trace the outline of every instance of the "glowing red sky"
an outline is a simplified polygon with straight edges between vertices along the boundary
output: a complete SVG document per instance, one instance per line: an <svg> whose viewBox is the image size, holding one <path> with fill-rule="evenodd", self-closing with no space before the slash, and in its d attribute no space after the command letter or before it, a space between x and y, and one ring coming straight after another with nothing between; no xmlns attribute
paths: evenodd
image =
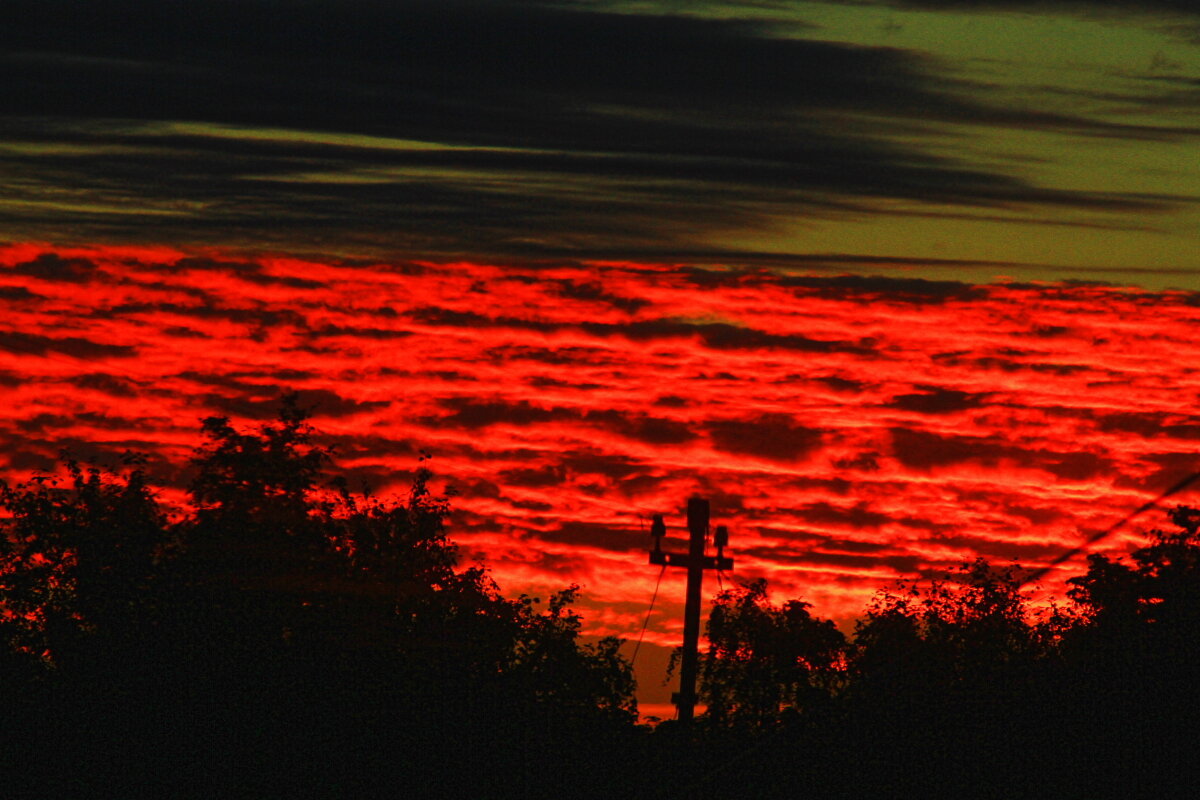
<svg viewBox="0 0 1200 800"><path fill-rule="evenodd" d="M937 572L979 554L1032 566L1045 563L1196 469L1199 296L1087 285L974 285L893 278L812 277L636 264L520 267L457 263L331 263L155 249L66 249L17 244L0 249L0 293L6 309L0 333L3 456L9 477L51 467L61 446L102 461L127 449L149 451L164 482L185 480L166 466L185 464L203 416L222 412L247 425L272 414L281 387L297 388L340 453L340 467L380 492L405 489L421 448L431 451L436 474L458 492L452 534L471 558L485 559L506 593L539 592L582 583L589 632L637 636L657 570L646 564L646 514L664 512L675 536L683 534L683 502L695 491L713 499L715 521L730 525L736 577L767 576L779 597L803 596L824 616L852 618L873 591L897 578ZM682 576L669 575L647 641L675 644ZM1101 545L1122 550L1138 525Z"/></svg>

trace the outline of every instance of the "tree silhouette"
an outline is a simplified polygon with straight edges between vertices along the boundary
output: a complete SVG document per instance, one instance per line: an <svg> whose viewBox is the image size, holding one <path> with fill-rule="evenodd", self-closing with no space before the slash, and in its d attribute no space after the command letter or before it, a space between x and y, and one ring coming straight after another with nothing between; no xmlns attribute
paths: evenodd
<svg viewBox="0 0 1200 800"><path fill-rule="evenodd" d="M793 599L777 607L768 601L766 579L759 579L717 594L706 628L709 645L701 664L700 697L707 706L707 718L714 724L756 728L765 727L779 720L782 715L793 715L826 704L842 680L847 644L844 636L831 621L812 617L809 603Z"/></svg>
<svg viewBox="0 0 1200 800"><path fill-rule="evenodd" d="M1149 543L1129 554L1132 564L1100 554L1089 555L1087 574L1068 580L1072 587L1068 595L1088 611L1094 624L1101 626L1127 626L1135 623L1162 628L1165 635L1182 636L1200 629L1200 509L1178 505L1167 514L1175 530L1154 529L1148 533Z"/></svg>
<svg viewBox="0 0 1200 800"><path fill-rule="evenodd" d="M61 669L74 668L87 650L94 652L117 647L117 639L128 638L139 624L146 624L156 597L159 564L168 541L165 518L146 480L143 458L127 453L124 472L113 475L93 466L87 469L64 456L64 479L42 476L14 486L0 481L0 507L11 517L5 536L0 536L0 628L16 651L40 658Z"/></svg>
<svg viewBox="0 0 1200 800"><path fill-rule="evenodd" d="M941 691L949 688L986 684L1016 669L1023 669L1046 652L1049 642L1039 629L1031 624L1022 589L1022 572L1017 566L995 569L983 557L964 565L953 580L934 580L925 589L915 583L901 583L897 589L879 592L856 627L854 667L860 689L873 683Z"/></svg>
<svg viewBox="0 0 1200 800"><path fill-rule="evenodd" d="M729 797L788 796L799 784L816 797L948 793L1016 796L1097 794L1107 787L1161 794L1187 783L1191 733L1200 723L1200 512L1182 505L1169 513L1171 524L1123 559L1093 554L1085 574L1070 580L1071 607L1029 608L1020 570L976 560L942 581L905 582L874 597L850 641L800 599L772 604L763 579L720 592L714 600L699 679L706 721L681 737L666 724L653 734L637 726L632 669L612 637L586 643L573 585L545 598L506 598L483 564L464 565L446 530L451 500L435 493L423 458L403 496L380 497L350 492L303 408L289 395L278 417L246 430L219 416L205 420L193 460L192 507L165 516L137 455L114 472L65 459L59 473L0 487L0 706L9 736L0 758L21 762L43 795L68 782L100 788L115 764L144 782L163 774L217 791L249 787L264 794L309 794L317 786L460 796L635 796L640 781Z"/></svg>
<svg viewBox="0 0 1200 800"><path fill-rule="evenodd" d="M284 394L278 419L249 432L235 430L228 418L212 417L203 420L202 432L208 441L197 450L191 461L196 473L189 490L195 509L189 547L213 557L227 556L234 564L256 556L263 548L289 554L291 558L309 557L324 551L329 544L315 514L315 495L332 459L332 451L313 443L313 430L307 422L309 411L300 407L296 393Z"/></svg>
<svg viewBox="0 0 1200 800"><path fill-rule="evenodd" d="M135 756L147 769L189 776L190 763L224 775L224 785L256 785L294 793L309 788L302 778L329 757L339 759L338 780L353 780L353 765L379 755L382 741L399 747L386 766L374 765L375 779L424 790L440 781L473 794L488 774L510 763L542 763L548 768L525 779L526 788L555 785L557 795L591 766L561 748L593 747L637 721L632 670L612 638L583 644L574 586L552 595L544 608L535 598L506 599L483 565L463 567L445 528L450 500L429 490L430 473L422 463L406 496L383 498L351 492L333 474L333 453L309 424L308 412L289 394L277 418L245 430L218 416L202 421L204 441L192 457L191 507L172 523L161 512L137 457L118 475L66 461L64 478L41 477L15 486L0 485L0 503L9 516L0 543L0 633L8 640L0 664L0 709L38 752L77 764L126 763Z"/></svg>
<svg viewBox="0 0 1200 800"><path fill-rule="evenodd" d="M514 635L503 670L540 701L551 705L562 713L577 714L598 713L633 723L637 717L632 666L617 653L621 643L616 637L606 637L592 644L580 644L581 617L569 608L576 598L579 586L572 586L550 597L545 611L539 614L535 609L537 599L524 596L510 606Z"/></svg>
<svg viewBox="0 0 1200 800"><path fill-rule="evenodd" d="M1083 620L1067 637L1068 655L1082 668L1086 665L1090 688L1133 706L1174 706L1181 692L1190 693L1200 679L1200 509L1179 505L1167 514L1174 528L1149 530L1147 544L1134 550L1127 559L1095 554L1089 556L1087 573L1069 580L1069 596L1082 608ZM1144 679L1150 673L1156 676L1152 684Z"/></svg>

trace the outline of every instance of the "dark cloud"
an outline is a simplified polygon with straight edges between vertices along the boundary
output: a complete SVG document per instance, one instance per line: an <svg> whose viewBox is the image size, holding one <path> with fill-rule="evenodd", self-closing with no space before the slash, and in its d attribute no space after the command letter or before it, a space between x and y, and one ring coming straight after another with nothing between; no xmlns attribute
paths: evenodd
<svg viewBox="0 0 1200 800"><path fill-rule="evenodd" d="M918 9L962 11L999 11L1012 10L1046 12L1051 11L1085 13L1104 12L1120 12L1134 14L1176 14L1193 15L1200 14L1200 3L1195 0L868 0L875 4ZM857 0L851 0L854 4L858 4Z"/></svg>
<svg viewBox="0 0 1200 800"><path fill-rule="evenodd" d="M690 425L676 421L649 417L634 416L625 418L617 427L620 433L628 438L656 445L667 445L682 444L696 439L698 435Z"/></svg>
<svg viewBox="0 0 1200 800"><path fill-rule="evenodd" d="M1109 413L1096 416L1095 423L1098 430L1111 433L1132 433L1148 439L1166 437L1191 441L1200 439L1200 420L1190 415L1170 414L1163 412L1141 412L1131 411ZM1082 416L1090 416L1089 412L1082 412Z"/></svg>
<svg viewBox="0 0 1200 800"><path fill-rule="evenodd" d="M792 417L784 414L765 414L755 419L745 420L729 420L709 422L704 426L715 449L732 454L752 456L780 462L792 462L806 457L822 445L822 432L798 425Z"/></svg>
<svg viewBox="0 0 1200 800"><path fill-rule="evenodd" d="M435 327L452 327L475 328L507 327L548 332L562 327L553 323L504 317L490 317L476 312L451 309L433 306L422 306L406 312L406 316L420 324Z"/></svg>
<svg viewBox="0 0 1200 800"><path fill-rule="evenodd" d="M377 340L386 340L406 338L413 335L411 331L377 328L371 328L348 326L341 326L329 324L319 328L313 329L309 334L315 338L326 337L340 337L361 338Z"/></svg>
<svg viewBox="0 0 1200 800"><path fill-rule="evenodd" d="M1098 430L1106 432L1134 433L1145 438L1151 438L1163 435L1165 431L1167 415L1162 413L1129 411L1110 413L1097 416L1095 423Z"/></svg>
<svg viewBox="0 0 1200 800"><path fill-rule="evenodd" d="M387 458L401 456L417 458L418 447L412 442L368 434L329 436L324 437L336 450L340 457L348 459L364 459Z"/></svg>
<svg viewBox="0 0 1200 800"><path fill-rule="evenodd" d="M909 575L921 571L922 561L917 555L891 554L871 551L861 554L849 552L837 552L842 548L840 542L835 545L836 550L827 550L817 547L806 549L778 548L750 548L743 551L748 556L766 559L779 564L803 568L830 567L848 570L877 569L881 566L886 566L903 575Z"/></svg>
<svg viewBox="0 0 1200 800"><path fill-rule="evenodd" d="M987 89L937 75L946 68L924 54L779 34L764 23L500 0L472 2L200 0L187 4L126 0L9 0L0 7L0 80L6 89L0 140L39 141L36 151L12 150L0 158L10 182L11 218L28 237L69 229L98 238L215 241L247 246L531 257L692 248L699 235L763 227L781 215L897 213L897 199L942 215L955 205L1038 218L1045 208L1144 213L1173 208L1189 198L1069 190L1033 184L1021 174L931 152L910 137L940 124L1012 127L1111 137L1181 138L1194 131L1109 122L1048 110L1002 107L983 100ZM316 289L309 279L242 270L247 281ZM250 136L244 128L308 130L308 138ZM356 135L453 145L449 148L406 147ZM639 301L614 295L595 298L629 310ZM64 191L90 200L67 207L52 202ZM585 300L590 287L563 288ZM205 125L158 125L180 119Z"/></svg>
<svg viewBox="0 0 1200 800"><path fill-rule="evenodd" d="M862 452L853 456L837 459L833 462L834 466L841 470L857 470L867 472L876 472L880 470L879 460L879 454L870 452Z"/></svg>
<svg viewBox="0 0 1200 800"><path fill-rule="evenodd" d="M138 386L133 380L104 373L89 373L66 378L66 382L79 388L96 390L115 397L129 398L138 396Z"/></svg>
<svg viewBox="0 0 1200 800"><path fill-rule="evenodd" d="M1112 462L1110 458L1085 451L1062 453L1044 453L1037 466L1062 479L1081 482L1088 481L1112 472Z"/></svg>
<svg viewBox="0 0 1200 800"><path fill-rule="evenodd" d="M57 457L49 454L30 449L29 443L21 442L19 447L15 446L4 448L8 467L13 470L27 470L38 473L49 473L54 470L58 462Z"/></svg>
<svg viewBox="0 0 1200 800"><path fill-rule="evenodd" d="M586 555L554 553L543 551L528 554L532 557L526 562L542 574L547 574L582 582L589 579L592 574L591 565Z"/></svg>
<svg viewBox="0 0 1200 800"><path fill-rule="evenodd" d="M310 408L315 417L345 417L386 408L390 405L390 401L361 401L347 398L333 391L322 389L300 389L295 391L299 405L303 408Z"/></svg>
<svg viewBox="0 0 1200 800"><path fill-rule="evenodd" d="M812 524L829 524L841 527L877 529L893 520L888 515L870 510L864 501L848 507L835 506L827 502L821 501L795 510L795 514L801 519Z"/></svg>
<svg viewBox="0 0 1200 800"><path fill-rule="evenodd" d="M895 544L876 541L865 541L837 536L820 536L817 541L816 548L826 552L844 552L860 554L880 554L895 550Z"/></svg>
<svg viewBox="0 0 1200 800"><path fill-rule="evenodd" d="M543 513L551 511L555 508L552 504L539 501L527 500L515 500L509 499L508 503L515 508L538 513Z"/></svg>
<svg viewBox="0 0 1200 800"><path fill-rule="evenodd" d="M215 373L203 373L192 370L188 370L175 375L179 378L206 386L215 386L224 388L248 395L258 395L269 394L280 391L275 384L268 380L254 381L246 378L257 378L262 379L266 377L261 375L247 375L240 373L219 374ZM273 409L266 413L275 413Z"/></svg>
<svg viewBox="0 0 1200 800"><path fill-rule="evenodd" d="M588 452L567 453L561 460L562 465L568 470L574 473L581 474L601 475L614 480L619 480L645 471L646 465L635 459L623 456Z"/></svg>
<svg viewBox="0 0 1200 800"><path fill-rule="evenodd" d="M808 475L803 475L791 478L785 481L785 485L803 490L818 489L839 496L846 496L856 485L846 478L842 477L825 478Z"/></svg>
<svg viewBox="0 0 1200 800"><path fill-rule="evenodd" d="M838 376L825 376L814 379L835 391L849 393L858 393L862 391L866 388L867 384L861 381L845 378Z"/></svg>
<svg viewBox="0 0 1200 800"><path fill-rule="evenodd" d="M919 304L937 304L952 300L963 301L979 299L987 294L987 289L956 281L942 281L917 278L898 278L874 275L870 276L843 275L830 277L818 276L801 276L781 279L780 284L811 290L819 296L845 300L901 302ZM825 264L853 265L863 260L859 257L840 257L829 256L822 259ZM874 263L889 261L899 264L910 259L872 259Z"/></svg>
<svg viewBox="0 0 1200 800"><path fill-rule="evenodd" d="M571 299L602 303L609 305L628 313L634 313L650 304L648 300L609 293L600 282L591 282L561 281L559 290L563 296Z"/></svg>
<svg viewBox="0 0 1200 800"><path fill-rule="evenodd" d="M447 425L451 427L482 428L497 424L528 425L543 423L563 419L578 419L578 413L567 409L542 408L523 401L515 404L502 401L479 401L469 398L452 398L442 401L442 405L454 411L444 419L430 422L439 425Z"/></svg>
<svg viewBox="0 0 1200 800"><path fill-rule="evenodd" d="M796 334L775 334L749 327L717 322L692 322L669 319L638 320L626 323L583 322L572 324L510 318L492 318L476 313L429 307L411 310L410 317L421 324L466 327L505 327L545 332L577 327L594 336L601 337L620 336L635 341L645 341L680 338L699 338L706 347L715 350L740 350L777 349L819 353L842 352L864 355L875 352L870 346L855 342L815 339Z"/></svg>
<svg viewBox="0 0 1200 800"><path fill-rule="evenodd" d="M66 415L42 413L33 417L15 421L17 428L26 433L33 432L43 433L48 429L67 427L72 423L72 418Z"/></svg>
<svg viewBox="0 0 1200 800"><path fill-rule="evenodd" d="M566 96L640 106L664 102L665 108L760 113L773 105L904 108L922 100L925 107L956 105L919 85L916 58L896 51L859 49L818 41L779 39L745 22L546 8L534 3L482 2L396 2L286 3L281 0L203 0L188 7L135 0L96 0L84 8L66 2L10 0L3 8L7 42L26 76L10 86L15 111L46 115L70 103L69 112L127 118L210 119L251 124L288 124L321 129L334 116L375 131L402 126L438 141L466 136L465 122L477 126L477 138L508 143L518 134L536 133L540 144L588 145L640 131L650 134L644 149L652 151L677 129L672 125L625 127L620 117L584 114L593 131L564 117L561 106ZM530 104L543 102L543 131L533 130ZM475 114L489 97L494 112L490 118ZM99 92L120 79L122 93ZM55 91L33 92L37 80Z"/></svg>
<svg viewBox="0 0 1200 800"><path fill-rule="evenodd" d="M470 499L484 498L489 499L499 499L501 495L501 490L498 484L485 479L455 479L452 483L456 493L460 496Z"/></svg>
<svg viewBox="0 0 1200 800"><path fill-rule="evenodd" d="M280 398L287 392L295 393L300 408L308 409L315 417L347 417L388 407L389 401L360 401L345 397L331 390L307 388L296 389L286 383L290 373L293 380L307 376L305 372L283 370L281 375L232 373L225 375L187 371L180 373L175 377L205 386L220 387L229 393L207 392L193 394L194 403L224 413L257 420L273 419L278 416Z"/></svg>
<svg viewBox="0 0 1200 800"><path fill-rule="evenodd" d="M119 318L142 314L167 314L195 318L201 320L223 320L253 326L261 330L289 327L308 329L308 323L304 314L294 308L230 307L217 304L185 305L174 303L125 303L106 309L97 309L92 315L99 318Z"/></svg>
<svg viewBox="0 0 1200 800"><path fill-rule="evenodd" d="M891 432L895 457L905 466L925 470L974 460L993 462L1007 453L1009 448L990 437L945 436L928 431L894 427Z"/></svg>
<svg viewBox="0 0 1200 800"><path fill-rule="evenodd" d="M102 442L70 436L55 436L51 439L41 439L30 436L25 436L16 441L0 441L0 451L7 453L10 466L15 469L31 469L53 473L64 455L87 464L94 464L112 468L119 468L125 455L130 452L149 454L152 480L165 480L170 485L179 485L170 479L173 475L161 456L154 453L157 443L135 438L113 436L107 441ZM41 424L48 428L56 426L50 419ZM68 422L69 418L64 418L60 421Z"/></svg>
<svg viewBox="0 0 1200 800"><path fill-rule="evenodd" d="M939 363L949 366L969 368L985 372L994 371L1013 373L1025 371L1062 376L1067 376L1085 373L1104 373L1103 368L1091 365L1054 363L1037 360L1020 360L1031 357L1029 353L1017 351L1008 351L1005 356L995 355L980 356L972 351L953 351L955 352L932 353L930 357Z"/></svg>
<svg viewBox="0 0 1200 800"><path fill-rule="evenodd" d="M265 286L282 286L298 289L320 289L327 285L323 282L290 276L277 276L266 273L260 263L242 261L225 261L201 257L185 257L170 265L171 271L214 271L227 273L247 282Z"/></svg>
<svg viewBox="0 0 1200 800"><path fill-rule="evenodd" d="M5 286L0 288L0 300L13 301L19 301L39 299L44 299L44 296L33 292L23 286Z"/></svg>
<svg viewBox="0 0 1200 800"><path fill-rule="evenodd" d="M74 283L84 283L94 279L99 271L98 267L88 259L78 258L65 258L53 253L43 253L31 261L18 264L12 269L14 273L48 281Z"/></svg>
<svg viewBox="0 0 1200 800"><path fill-rule="evenodd" d="M570 346L548 347L514 344L487 348L486 355L497 362L530 361L551 365L576 365L592 363L607 359L608 355L601 348L585 346ZM546 385L554 385L546 382L558 380L542 375L530 378ZM589 387L596 388L591 384L577 384L567 380L564 384L584 388Z"/></svg>
<svg viewBox="0 0 1200 800"><path fill-rule="evenodd" d="M914 555L861 555L813 550L806 553L799 561L814 565L827 565L845 569L871 569L886 566L903 575L907 575L918 572L923 563L921 557Z"/></svg>
<svg viewBox="0 0 1200 800"><path fill-rule="evenodd" d="M635 473L621 480L616 488L624 497L629 498L657 496L662 491L663 483L663 478L658 475L644 473L639 475Z"/></svg>
<svg viewBox="0 0 1200 800"><path fill-rule="evenodd" d="M1188 476L1200 471L1200 458L1194 450L1147 454L1141 458L1151 467L1147 474L1120 475L1114 483L1120 488L1130 488L1149 493L1158 493L1167 490Z"/></svg>
<svg viewBox="0 0 1200 800"><path fill-rule="evenodd" d="M499 424L528 426L557 422L566 422L603 428L623 437L655 445L681 444L695 439L699 436L689 425L676 421L610 410L593 410L563 407L541 407L526 402L481 401L470 398L450 398L442 401L443 406L453 411L450 415L441 419L428 419L425 423L435 426L463 427L473 429Z"/></svg>
<svg viewBox="0 0 1200 800"><path fill-rule="evenodd" d="M110 416L99 412L81 412L69 415L41 413L27 419L17 420L17 428L29 433L43 433L59 428L74 428L82 425L93 429L126 431L144 429L146 420Z"/></svg>
<svg viewBox="0 0 1200 800"><path fill-rule="evenodd" d="M1192 422L1186 423L1168 425L1162 430L1165 434L1173 438L1193 441L1200 440L1200 423Z"/></svg>
<svg viewBox="0 0 1200 800"><path fill-rule="evenodd" d="M1067 548L1059 544L1029 541L1009 541L993 538L988 538L965 535L941 535L936 537L936 541L947 546L959 548L966 552L978 554L990 559L1012 561L1025 566L1030 566L1062 554Z"/></svg>
<svg viewBox="0 0 1200 800"><path fill-rule="evenodd" d="M564 521L551 530L537 532L534 536L544 541L569 544L573 546L582 546L618 552L629 552L646 548L646 538L642 531L612 525L574 521Z"/></svg>
<svg viewBox="0 0 1200 800"><path fill-rule="evenodd" d="M185 256L168 265L162 265L164 269L174 272L184 271L219 272L241 275L261 272L261 264L249 261L231 261L198 256Z"/></svg>
<svg viewBox="0 0 1200 800"><path fill-rule="evenodd" d="M544 375L536 375L528 378L528 384L533 387L540 388L573 388L580 391L589 391L604 387L600 384L584 382L580 383L569 380L564 380ZM546 349L543 353L548 356L553 352Z"/></svg>
<svg viewBox="0 0 1200 800"><path fill-rule="evenodd" d="M542 467L505 470L500 473L500 477L505 485L529 488L543 488L561 485L565 480L567 471L560 465L551 465Z"/></svg>
<svg viewBox="0 0 1200 800"><path fill-rule="evenodd" d="M1024 468L1042 470L1062 479L1072 481L1085 481L1114 474L1114 462L1108 457L1084 450L1063 452L1023 447L999 435L979 436L944 435L930 431L892 428L893 454L905 466L925 471L970 462L994 467L1003 460Z"/></svg>
<svg viewBox="0 0 1200 800"><path fill-rule="evenodd" d="M1026 520L1036 526L1045 527L1063 520L1069 520L1071 516L1061 509L1054 507L1037 507L1021 505L1014 502L1005 503L1004 510L1008 513Z"/></svg>
<svg viewBox="0 0 1200 800"><path fill-rule="evenodd" d="M778 349L820 353L841 352L860 354L870 354L874 349L856 343L819 340L795 334L774 334L746 327L722 323L685 324L662 322L632 324L626 334L632 338L680 335L699 335L706 346L715 350L760 349Z"/></svg>
<svg viewBox="0 0 1200 800"><path fill-rule="evenodd" d="M949 414L961 411L978 408L986 404L989 394L972 393L930 386L919 386L922 392L895 396L885 406L925 414Z"/></svg>
<svg viewBox="0 0 1200 800"><path fill-rule="evenodd" d="M105 344L78 337L57 338L33 334L10 331L0 331L0 349L15 353L43 356L53 353L63 354L81 359L130 358L137 355L137 348L130 346Z"/></svg>

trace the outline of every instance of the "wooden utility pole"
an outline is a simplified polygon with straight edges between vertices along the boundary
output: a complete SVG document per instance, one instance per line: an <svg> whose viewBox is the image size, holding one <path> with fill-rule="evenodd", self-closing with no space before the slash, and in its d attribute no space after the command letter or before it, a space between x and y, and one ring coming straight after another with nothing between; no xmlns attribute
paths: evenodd
<svg viewBox="0 0 1200 800"><path fill-rule="evenodd" d="M685 567L688 571L687 575L683 646L680 673L680 690L671 697L677 707L679 722L688 726L693 720L696 701L696 686L703 571L707 569L727 570L733 568L732 558L724 556L724 548L728 543L728 534L725 526L718 526L714 539L717 550L717 556L705 556L705 547L709 524L710 509L709 502L702 498L694 497L688 500L687 513L689 533L689 549L686 554L664 552L661 548L662 538L665 534L665 525L661 515L654 515L651 531L655 541L649 560L650 564Z"/></svg>

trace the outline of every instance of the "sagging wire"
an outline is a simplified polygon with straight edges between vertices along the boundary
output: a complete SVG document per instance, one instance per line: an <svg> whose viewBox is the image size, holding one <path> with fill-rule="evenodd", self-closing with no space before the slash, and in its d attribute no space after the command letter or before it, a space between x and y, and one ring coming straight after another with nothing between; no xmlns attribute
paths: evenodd
<svg viewBox="0 0 1200 800"><path fill-rule="evenodd" d="M636 659L642 643L644 635L658 595L661 582L666 570L666 565L664 564L659 574L646 616L631 658L631 667L636 663Z"/></svg>
<svg viewBox="0 0 1200 800"><path fill-rule="evenodd" d="M1087 551L1104 539L1111 535L1142 514L1156 507L1165 500L1189 487L1200 478L1200 472L1193 472L1167 489L1154 499L1145 503L1108 527L1085 538L1082 543L1061 554L1042 567L1029 574L1018 586L1022 587L1033 584L1050 573L1053 569Z"/></svg>

